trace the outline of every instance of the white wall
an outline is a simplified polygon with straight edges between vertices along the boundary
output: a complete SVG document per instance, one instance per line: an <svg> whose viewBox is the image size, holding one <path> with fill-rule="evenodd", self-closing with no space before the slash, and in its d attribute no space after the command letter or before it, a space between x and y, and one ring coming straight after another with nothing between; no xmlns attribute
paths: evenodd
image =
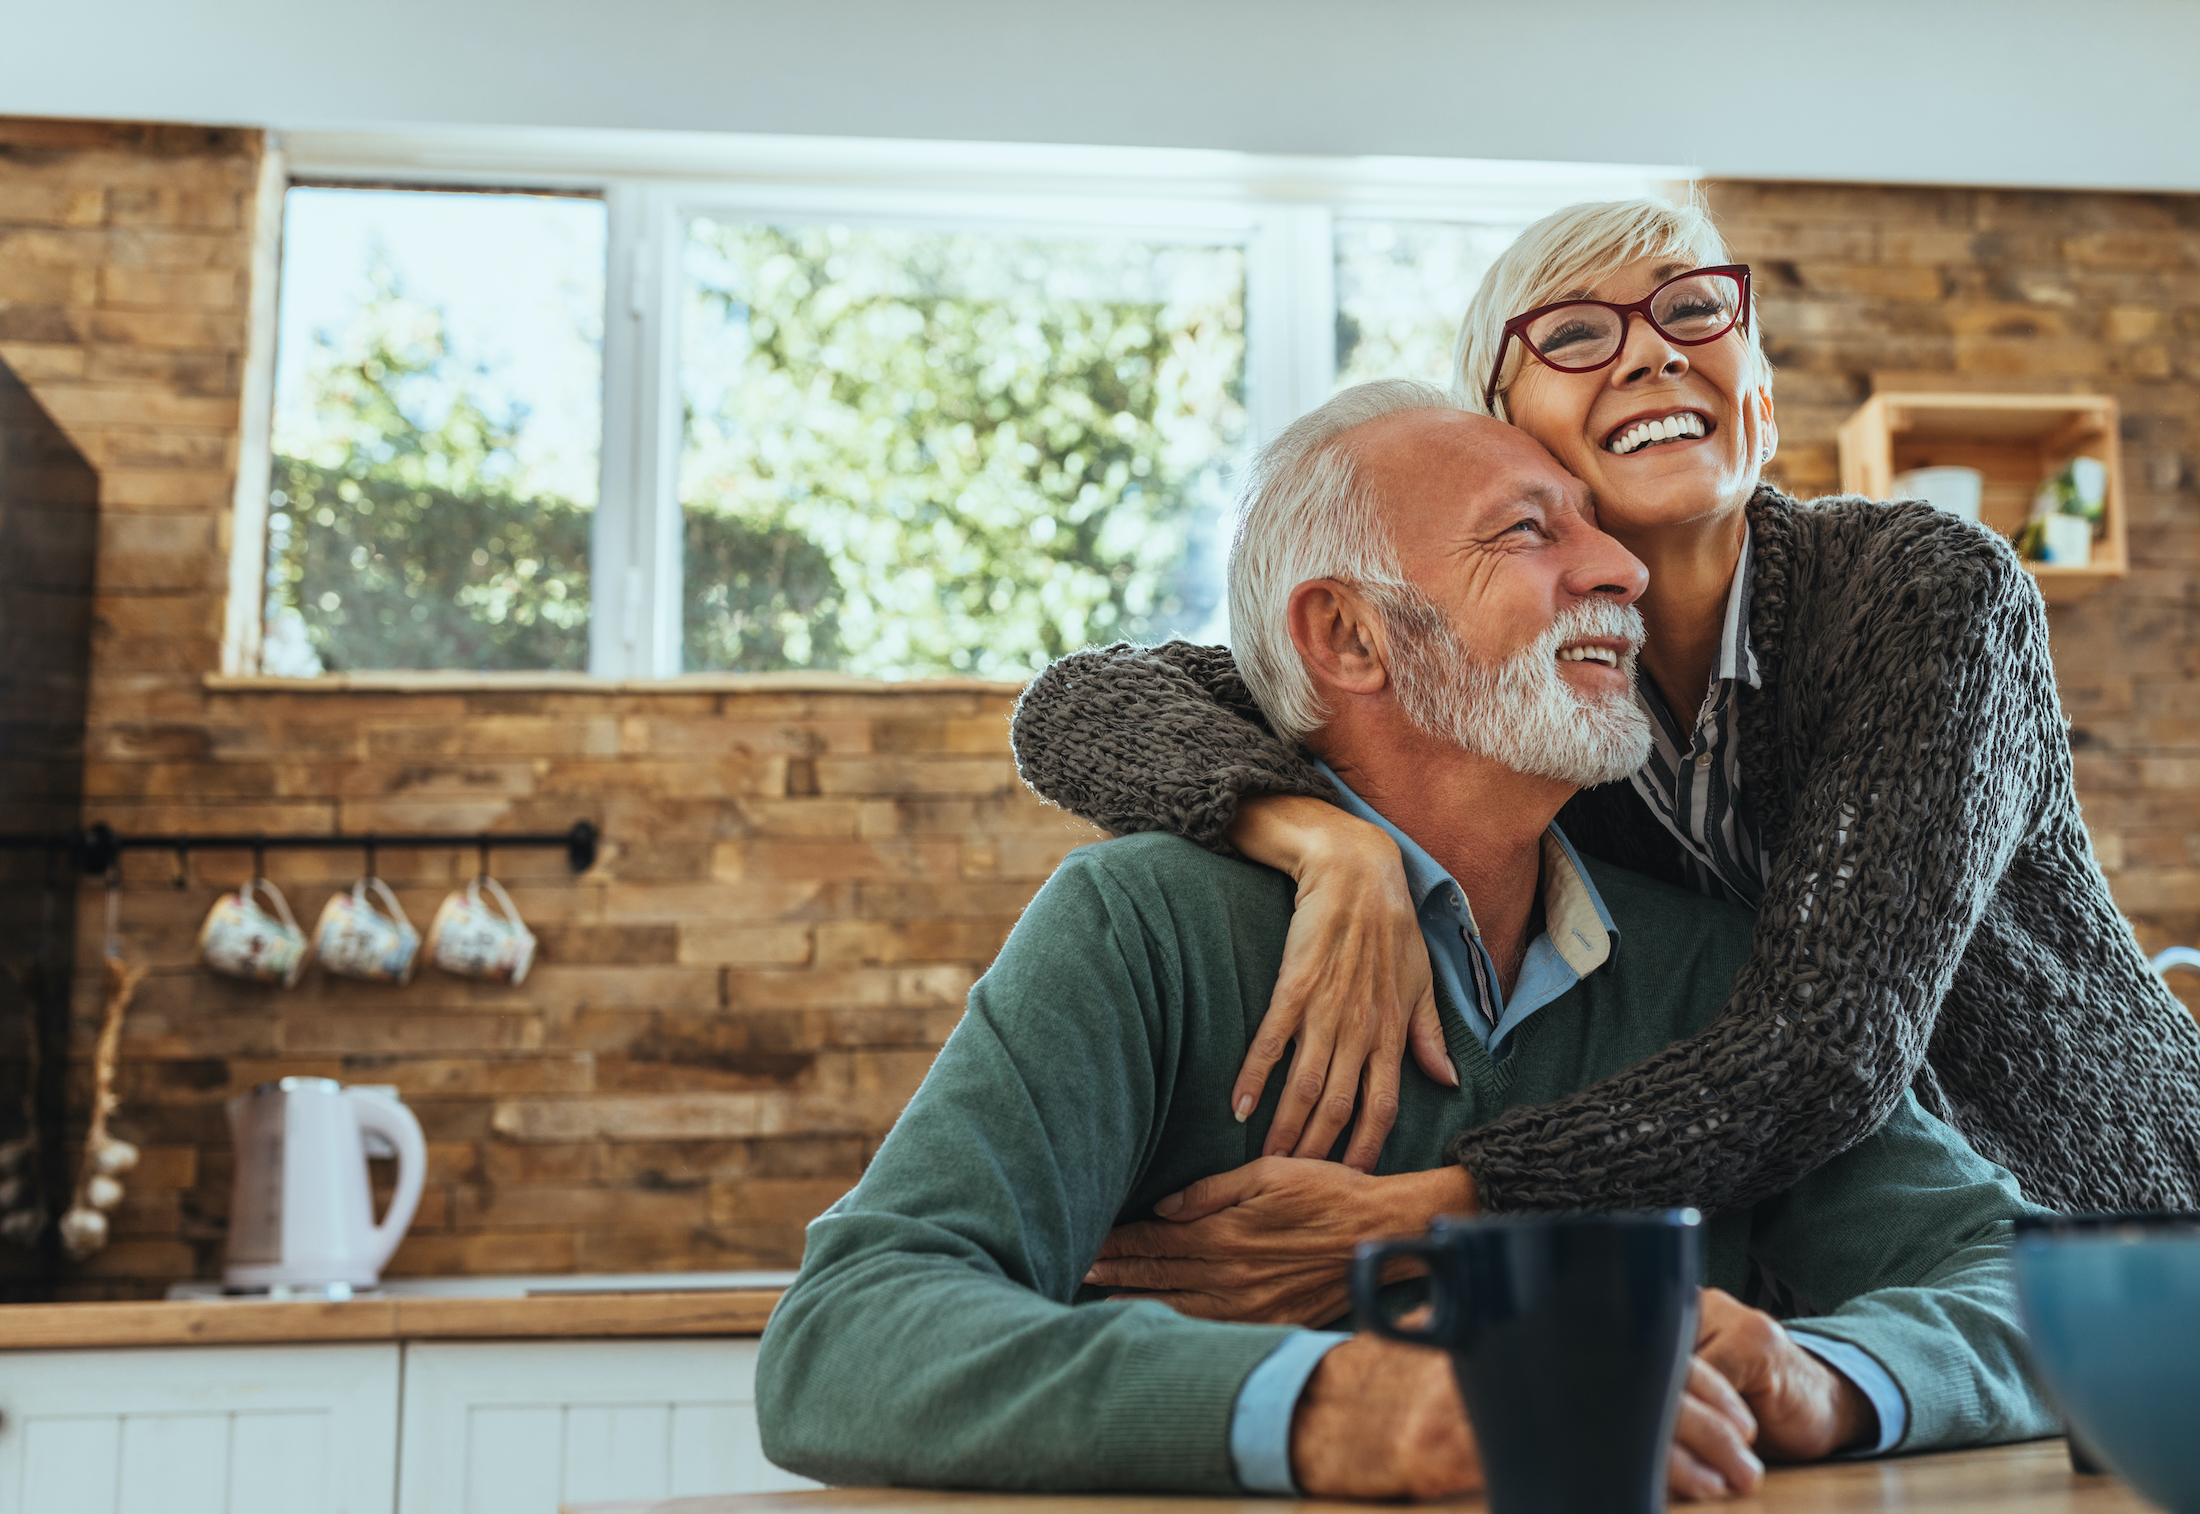
<svg viewBox="0 0 2200 1514"><path fill-rule="evenodd" d="M1688 7L1583 0L1085 0L349 0L7 0L0 36L0 113L244 123L319 130L461 125L534 126L1220 148L1276 154L1371 154L1690 165L1714 175L2200 190L2200 5L2184 0L1819 0L1690 0Z"/></svg>

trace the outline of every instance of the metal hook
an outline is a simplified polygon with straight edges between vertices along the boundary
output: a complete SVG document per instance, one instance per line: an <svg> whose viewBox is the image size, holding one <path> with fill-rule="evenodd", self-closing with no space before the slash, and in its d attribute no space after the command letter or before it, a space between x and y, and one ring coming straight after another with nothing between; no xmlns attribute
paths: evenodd
<svg viewBox="0 0 2200 1514"><path fill-rule="evenodd" d="M490 838L486 833L477 838L479 858L478 877L485 879L490 876Z"/></svg>
<svg viewBox="0 0 2200 1514"><path fill-rule="evenodd" d="M371 834L364 840L365 874L370 879L376 877L376 865L377 843L375 838Z"/></svg>
<svg viewBox="0 0 2200 1514"><path fill-rule="evenodd" d="M174 888L180 891L185 890L189 883L189 848L187 843L179 842L175 848L176 871L173 883Z"/></svg>
<svg viewBox="0 0 2200 1514"><path fill-rule="evenodd" d="M253 877L255 881L264 880L266 876L265 863L266 848L264 835L256 835L252 844L253 864Z"/></svg>
<svg viewBox="0 0 2200 1514"><path fill-rule="evenodd" d="M119 959L121 955L119 939L119 899L121 884L118 858L110 867L106 875L105 954L109 959Z"/></svg>

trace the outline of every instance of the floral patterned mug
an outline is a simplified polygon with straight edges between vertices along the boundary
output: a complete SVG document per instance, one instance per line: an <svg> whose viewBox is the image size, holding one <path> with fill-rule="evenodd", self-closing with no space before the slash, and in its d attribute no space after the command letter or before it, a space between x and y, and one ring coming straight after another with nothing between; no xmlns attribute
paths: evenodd
<svg viewBox="0 0 2200 1514"><path fill-rule="evenodd" d="M409 982L417 961L421 939L386 883L371 874L358 880L348 894L339 893L329 900L317 924L315 936L317 952L327 972L362 980L400 983ZM368 894L371 887L383 906L379 910Z"/></svg>
<svg viewBox="0 0 2200 1514"><path fill-rule="evenodd" d="M438 967L455 975L522 984L536 951L536 939L521 920L508 894L495 879L483 874L446 898L431 925L429 955ZM481 896L485 887L493 897L494 907Z"/></svg>
<svg viewBox="0 0 2200 1514"><path fill-rule="evenodd" d="M280 891L265 877L255 877L233 893L223 894L208 913L199 936L200 956L209 970L253 981L280 982L285 988L295 986L309 955L309 946ZM274 907L271 913L254 896L261 895Z"/></svg>

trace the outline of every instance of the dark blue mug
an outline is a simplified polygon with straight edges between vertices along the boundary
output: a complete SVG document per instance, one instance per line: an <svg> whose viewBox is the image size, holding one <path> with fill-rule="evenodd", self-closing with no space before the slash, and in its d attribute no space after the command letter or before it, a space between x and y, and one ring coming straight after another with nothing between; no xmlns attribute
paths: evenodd
<svg viewBox="0 0 2200 1514"><path fill-rule="evenodd" d="M1657 1514L1665 1508L1667 1462L1696 1333L1703 1258L1701 1219L1693 1209L1663 1213L1439 1219L1426 1235L1358 1246L1350 1279L1360 1325L1386 1338L1448 1350L1479 1449L1492 1514ZM1380 1296L1383 1267L1397 1258L1419 1258L1429 1267L1431 1315L1417 1327L1402 1327L1385 1312Z"/></svg>

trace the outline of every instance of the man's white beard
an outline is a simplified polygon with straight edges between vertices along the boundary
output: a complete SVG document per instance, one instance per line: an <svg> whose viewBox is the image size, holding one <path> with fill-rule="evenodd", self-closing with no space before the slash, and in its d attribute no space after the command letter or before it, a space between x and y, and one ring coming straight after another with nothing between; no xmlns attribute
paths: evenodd
<svg viewBox="0 0 2200 1514"><path fill-rule="evenodd" d="M1587 787L1624 778L1646 761L1653 741L1648 719L1633 697L1637 653L1646 631L1637 609L1600 599L1565 609L1535 643L1494 666L1478 659L1462 644L1445 613L1416 589L1391 589L1378 594L1391 647L1390 677L1401 710L1420 730L1524 774ZM1604 637L1623 637L1629 644L1618 665L1626 688L1599 697L1579 693L1559 674L1557 651L1568 643Z"/></svg>

